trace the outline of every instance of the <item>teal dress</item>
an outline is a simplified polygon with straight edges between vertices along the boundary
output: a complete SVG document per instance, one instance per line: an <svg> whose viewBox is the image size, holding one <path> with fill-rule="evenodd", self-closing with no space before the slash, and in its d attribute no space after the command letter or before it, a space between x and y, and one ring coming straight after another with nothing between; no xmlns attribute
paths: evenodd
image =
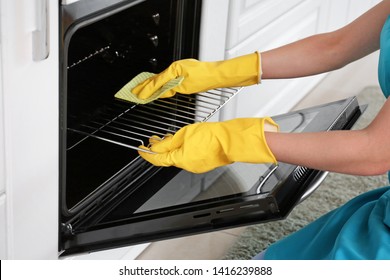
<svg viewBox="0 0 390 280"><path fill-rule="evenodd" d="M326 214L304 228L270 246L265 252L264 259L281 259L285 260L290 259L349 259L353 260L358 259L390 259L390 187L383 187L363 194L353 199L342 206ZM380 52L378 71L381 88L386 97L390 95L390 15L386 21L381 33Z"/></svg>

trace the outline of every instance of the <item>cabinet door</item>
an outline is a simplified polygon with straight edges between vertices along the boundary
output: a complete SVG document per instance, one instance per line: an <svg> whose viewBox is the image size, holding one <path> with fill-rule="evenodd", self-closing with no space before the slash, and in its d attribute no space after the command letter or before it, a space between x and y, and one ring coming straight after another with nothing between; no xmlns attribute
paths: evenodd
<svg viewBox="0 0 390 280"><path fill-rule="evenodd" d="M257 50L261 51L271 49L316 33L322 32L326 30L328 10L329 5L328 1L318 0L311 0L302 2L286 13L255 33L255 34L235 47L227 51L226 56L229 58L253 52ZM255 116L274 115L287 112L323 77L319 74L318 76L289 80L265 80L259 85L244 88L242 92L230 103L224 109L221 115L223 119L227 119L235 117L248 117Z"/></svg>
<svg viewBox="0 0 390 280"><path fill-rule="evenodd" d="M292 9L305 0L230 0L229 15L227 34L227 49L231 48L248 38L262 28L279 18Z"/></svg>
<svg viewBox="0 0 390 280"><path fill-rule="evenodd" d="M58 244L57 204L58 198L58 69L58 1L44 0L24 0L16 1L0 0L1 8L1 38L2 46L4 134L7 202L8 226L7 232L12 237L8 247L8 258L27 259L35 258L44 259L58 257Z"/></svg>
<svg viewBox="0 0 390 280"><path fill-rule="evenodd" d="M350 12L349 10L350 4L350 0L331 0L330 3L329 15L328 30L330 31L335 30L343 26L348 23L348 20Z"/></svg>
<svg viewBox="0 0 390 280"><path fill-rule="evenodd" d="M3 260L7 258L7 249L6 236L6 222L5 199L6 198L5 194L1 195L0 196L0 260Z"/></svg>
<svg viewBox="0 0 390 280"><path fill-rule="evenodd" d="M352 21L375 5L382 1L380 0L363 1L345 0L330 0L329 21L328 26L328 30L331 31L342 27Z"/></svg>
<svg viewBox="0 0 390 280"><path fill-rule="evenodd" d="M349 0L350 4L350 7L348 16L348 20L349 22L352 21L369 9L380 2L382 2L379 0L375 0L359 1Z"/></svg>
<svg viewBox="0 0 390 280"><path fill-rule="evenodd" d="M4 193L5 191L5 160L4 139L4 114L3 107L4 109L3 102L3 84L2 63L2 41L0 37L0 195ZM2 14L2 10L1 3L0 4L0 14ZM0 19L0 35L2 29L1 27L2 25Z"/></svg>

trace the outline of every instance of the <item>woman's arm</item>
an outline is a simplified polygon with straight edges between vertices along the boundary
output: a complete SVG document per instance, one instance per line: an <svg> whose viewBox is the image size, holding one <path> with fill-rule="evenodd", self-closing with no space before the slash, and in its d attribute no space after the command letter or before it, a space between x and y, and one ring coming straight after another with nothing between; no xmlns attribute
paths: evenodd
<svg viewBox="0 0 390 280"><path fill-rule="evenodd" d="M315 35L287 45L268 51L262 52L262 79L292 78L312 75L326 72L340 68L350 63L371 53L379 48L380 31L387 17L390 13L390 0L385 0L380 3L371 9L351 23L342 28L332 32Z"/></svg>
<svg viewBox="0 0 390 280"><path fill-rule="evenodd" d="M359 175L378 175L390 170L390 101L388 100L373 122L367 128L357 131L338 131L311 133L266 133L267 143L278 161L305 166L316 169ZM283 47L263 53L263 78L282 78L304 76L324 72L338 68L366 55L379 48L379 42L380 32L386 19L390 13L390 1L383 1L347 26L334 32L311 37Z"/></svg>
<svg viewBox="0 0 390 280"><path fill-rule="evenodd" d="M266 137L268 145L278 161L305 166L316 169L356 175L377 175L382 174L390 170L390 100L388 100L383 107L373 122L366 128L361 130L320 132L316 133L278 133L266 132Z"/></svg>
<svg viewBox="0 0 390 280"><path fill-rule="evenodd" d="M381 112L370 126L360 131L341 131L310 133L286 133L266 132L265 136L268 146L264 145L263 128L256 128L260 122L251 120L249 126L240 125L248 120L236 120L241 124L234 126L230 123L226 122L214 124L190 125L180 130L172 137L167 137L160 142L154 141L150 149L157 154L139 153L148 161L159 166L169 166L174 165L191 171L200 166L203 172L210 167L209 161L214 163L212 168L237 160L247 162L271 162L275 159L272 155L272 161L263 161L262 157L264 150L271 151L277 161L295 164L321 170L363 175L380 174L390 169L390 101L387 101ZM337 69L378 49L379 45L380 33L386 18L390 12L390 0L385 0L347 26L331 33L313 36L279 48L262 53L262 60L263 79L290 78L311 75ZM185 72L194 76L194 81L203 80L198 78L197 74L207 75L215 79L220 78L221 85L238 76L246 80L250 77L258 78L258 58L257 53L227 61L228 68L224 62L209 63L195 62L200 67L198 72L189 66ZM260 145L255 147L262 147L262 151L250 150L249 156L242 158L242 147L252 147L253 142ZM238 75L237 68L244 71L249 69L251 74ZM145 86L152 85L152 89L156 82L148 81ZM171 70L175 78L179 72ZM211 70L206 72L202 70L205 66ZM222 129L213 129L215 124ZM198 164L194 164L194 158L198 159ZM164 77L164 72L157 77ZM199 137L192 137L194 132ZM192 85L191 79L186 79ZM252 137L242 137L248 134ZM246 129L254 126L253 130ZM202 146L198 143L202 139ZM238 133L235 128L241 129Z"/></svg>

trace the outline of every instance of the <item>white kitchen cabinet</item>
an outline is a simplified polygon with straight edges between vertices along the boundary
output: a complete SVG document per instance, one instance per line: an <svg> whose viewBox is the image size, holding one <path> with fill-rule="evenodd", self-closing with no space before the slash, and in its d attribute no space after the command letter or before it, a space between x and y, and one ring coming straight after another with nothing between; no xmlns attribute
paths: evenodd
<svg viewBox="0 0 390 280"><path fill-rule="evenodd" d="M349 0L348 20L348 22L349 22L353 20L373 6L378 3L382 1L380 0L371 0L363 1Z"/></svg>
<svg viewBox="0 0 390 280"><path fill-rule="evenodd" d="M5 153L2 157L6 172L5 178L7 224L1 219L0 228L7 228L7 258L14 259L26 259L37 258L48 259L57 258L58 230L58 95L58 1L40 0L24 0L16 1L0 0L1 16L0 20L2 49L2 92L3 104L2 117L5 124L1 135Z"/></svg>
<svg viewBox="0 0 390 280"><path fill-rule="evenodd" d="M229 7L229 18L227 30L227 37L226 48L230 49L242 42L258 31L274 21L300 3L305 0L231 0Z"/></svg>
<svg viewBox="0 0 390 280"><path fill-rule="evenodd" d="M380 1L376 0L368 1L338 0L308 0L302 1L292 0L282 1L260 0L248 0L244 1L230 0L228 19L225 58L230 58L256 51L268 50L314 34L335 30L350 22ZM223 109L220 115L221 120L230 119L236 117L246 117L272 115L288 112L312 89L327 75L322 74L309 77L295 79L273 80L263 80L262 84L244 88L240 94Z"/></svg>
<svg viewBox="0 0 390 280"><path fill-rule="evenodd" d="M329 6L330 4L329 11L329 15L328 28L326 28L330 31L335 30L343 26L349 22L349 18L350 12L349 8L350 4L350 0L342 0L336 1L332 0L334 1L330 1Z"/></svg>
<svg viewBox="0 0 390 280"><path fill-rule="evenodd" d="M328 30L334 30L343 26L352 21L372 7L382 1L380 0L369 0L365 1L347 0L341 0L337 1L335 0L331 0L330 3L329 17Z"/></svg>
<svg viewBox="0 0 390 280"><path fill-rule="evenodd" d="M5 157L4 136L4 114L3 95L3 90L2 59L2 48L1 35L0 37L0 195L4 193L5 191ZM0 14L2 14L1 4L0 6ZM1 20L0 22L0 33L1 31Z"/></svg>
<svg viewBox="0 0 390 280"><path fill-rule="evenodd" d="M271 49L292 42L310 35L326 31L327 27L329 10L329 1L318 0L298 1L290 0L285 3L291 3L291 8L284 12L284 14L277 17L270 23L261 27L248 38L226 51L226 57L229 58L253 52L258 50L260 51ZM304 97L307 93L323 76L319 76L290 80L264 80L262 84L244 88L242 92L224 109L222 115L224 119L229 119L235 117L245 117L271 115L284 113L290 110L297 102ZM276 9L270 5L270 9L262 12L270 14ZM264 1L256 1L261 4Z"/></svg>
<svg viewBox="0 0 390 280"><path fill-rule="evenodd" d="M330 3L328 30L334 30L341 27L355 19L369 9L380 2L382 0L369 0L365 1L347 0L341 0L337 1L335 0L331 0Z"/></svg>
<svg viewBox="0 0 390 280"><path fill-rule="evenodd" d="M6 203L5 205L6 200L6 196L7 195L3 194L1 195L0 196L0 243L0 260L2 260L6 259L7 255L7 250L6 252L7 247L6 232L7 227L3 226L6 225Z"/></svg>

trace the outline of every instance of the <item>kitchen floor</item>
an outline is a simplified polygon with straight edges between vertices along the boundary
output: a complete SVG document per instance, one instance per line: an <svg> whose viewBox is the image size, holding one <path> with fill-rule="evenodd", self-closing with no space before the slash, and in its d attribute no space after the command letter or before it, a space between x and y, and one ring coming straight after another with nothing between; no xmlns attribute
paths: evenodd
<svg viewBox="0 0 390 280"><path fill-rule="evenodd" d="M170 260L174 259L181 260L215 260L222 259L226 253L240 235L245 228L242 227L233 229L209 233L201 234L152 243L136 259L145 260L161 259ZM377 70L378 52L377 52L357 62L351 64L326 76L322 82L311 91L294 109L299 109L337 100L356 95L366 87L371 86L378 86L377 77Z"/></svg>

